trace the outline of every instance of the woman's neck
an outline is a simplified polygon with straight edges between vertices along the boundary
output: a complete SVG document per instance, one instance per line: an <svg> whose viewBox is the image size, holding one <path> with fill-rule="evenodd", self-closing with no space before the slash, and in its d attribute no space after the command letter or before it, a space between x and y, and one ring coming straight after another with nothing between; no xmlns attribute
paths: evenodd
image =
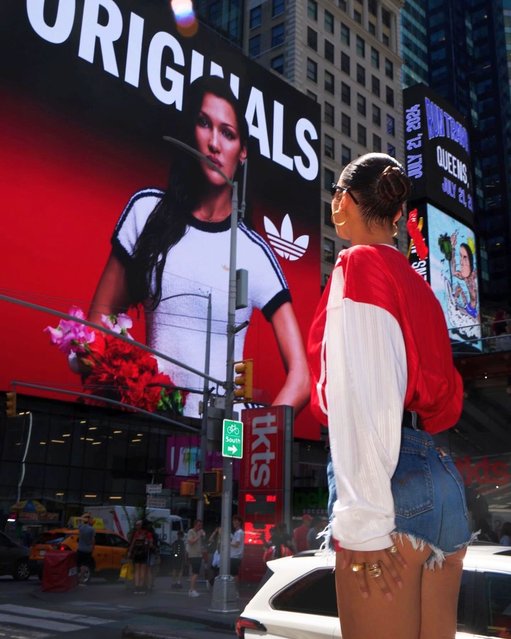
<svg viewBox="0 0 511 639"><path fill-rule="evenodd" d="M221 222L231 215L232 203L231 189L227 187L222 187L221 190L212 190L207 193L196 210L192 214L196 219L207 222Z"/></svg>

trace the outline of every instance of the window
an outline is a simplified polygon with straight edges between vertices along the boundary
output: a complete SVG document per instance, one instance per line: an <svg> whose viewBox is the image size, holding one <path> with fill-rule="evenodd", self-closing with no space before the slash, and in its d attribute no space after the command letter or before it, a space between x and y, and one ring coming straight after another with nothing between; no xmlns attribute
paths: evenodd
<svg viewBox="0 0 511 639"><path fill-rule="evenodd" d="M389 11L383 7L382 8L382 22L385 26L390 28L391 26L391 15L390 11Z"/></svg>
<svg viewBox="0 0 511 639"><path fill-rule="evenodd" d="M356 50L357 54L361 57L365 57L365 41L361 37L357 35L356 38Z"/></svg>
<svg viewBox="0 0 511 639"><path fill-rule="evenodd" d="M396 150L395 146L389 143L387 143L387 152L389 156L395 157L396 155Z"/></svg>
<svg viewBox="0 0 511 639"><path fill-rule="evenodd" d="M377 77L373 75L371 79L371 90L374 95L378 97L380 97L380 81Z"/></svg>
<svg viewBox="0 0 511 639"><path fill-rule="evenodd" d="M285 28L284 23L280 23L271 28L271 46L273 47L281 45L284 43L285 35Z"/></svg>
<svg viewBox="0 0 511 639"><path fill-rule="evenodd" d="M324 155L329 158L335 159L335 146L334 139L330 136L326 134L325 133L324 140Z"/></svg>
<svg viewBox="0 0 511 639"><path fill-rule="evenodd" d="M284 13L285 7L285 0L272 0L272 17L275 17L283 13Z"/></svg>
<svg viewBox="0 0 511 639"><path fill-rule="evenodd" d="M353 15L353 17L354 21L360 24L362 24L362 15L358 10L354 10Z"/></svg>
<svg viewBox="0 0 511 639"><path fill-rule="evenodd" d="M367 136L366 129L363 125L359 124L357 124L357 141L360 145L365 146L366 146L367 142Z"/></svg>
<svg viewBox="0 0 511 639"><path fill-rule="evenodd" d="M350 86L346 83L345 82L341 82L341 101L347 105L351 105L351 90Z"/></svg>
<svg viewBox="0 0 511 639"><path fill-rule="evenodd" d="M309 18L315 21L317 21L318 13L318 6L316 0L308 0L307 5L307 14Z"/></svg>
<svg viewBox="0 0 511 639"><path fill-rule="evenodd" d="M261 37L259 34L254 36L249 39L249 53L250 57L256 57L260 55L261 49Z"/></svg>
<svg viewBox="0 0 511 639"><path fill-rule="evenodd" d="M341 162L342 166L345 166L351 162L351 149L345 145L341 145Z"/></svg>
<svg viewBox="0 0 511 639"><path fill-rule="evenodd" d="M392 136L395 136L395 121L394 117L388 114L387 113L386 120L386 129L388 134Z"/></svg>
<svg viewBox="0 0 511 639"><path fill-rule="evenodd" d="M314 100L316 103L318 99L316 94L313 92L309 90L306 91L307 96Z"/></svg>
<svg viewBox="0 0 511 639"><path fill-rule="evenodd" d="M334 172L330 169L326 168L324 168L324 175L323 173L324 181L323 188L325 189L330 193L331 186L332 184L335 180L335 176Z"/></svg>
<svg viewBox="0 0 511 639"><path fill-rule="evenodd" d="M357 94L357 110L360 115L366 116L366 98L360 94Z"/></svg>
<svg viewBox="0 0 511 639"><path fill-rule="evenodd" d="M347 10L347 0L338 0L338 5L340 9L346 12Z"/></svg>
<svg viewBox="0 0 511 639"><path fill-rule="evenodd" d="M381 110L378 106L373 104L372 107L372 121L374 125L380 126L381 124Z"/></svg>
<svg viewBox="0 0 511 639"><path fill-rule="evenodd" d="M357 65L357 82L362 85L365 86L365 69L362 65L358 64Z"/></svg>
<svg viewBox="0 0 511 639"><path fill-rule="evenodd" d="M271 69L281 74L284 74L284 56L285 55L281 54L271 59Z"/></svg>
<svg viewBox="0 0 511 639"><path fill-rule="evenodd" d="M309 27L307 29L307 45L315 51L317 51L318 41L318 36L317 32L313 29Z"/></svg>
<svg viewBox="0 0 511 639"><path fill-rule="evenodd" d="M388 35L384 33L382 35L382 44L383 42L384 46L389 47L390 45L390 39Z"/></svg>
<svg viewBox="0 0 511 639"><path fill-rule="evenodd" d="M376 25L370 21L369 20L368 26L368 30L371 35L376 36Z"/></svg>
<svg viewBox="0 0 511 639"><path fill-rule="evenodd" d="M341 28L341 33L340 40L341 38L341 43L346 45L347 46L351 45L350 44L350 30L345 24L341 23L340 30Z"/></svg>
<svg viewBox="0 0 511 639"><path fill-rule="evenodd" d="M332 63L334 63L334 45L330 42L327 40L325 40L324 45L324 56L326 60Z"/></svg>
<svg viewBox="0 0 511 639"><path fill-rule="evenodd" d="M334 264L335 260L335 243L332 239L323 237L323 261Z"/></svg>
<svg viewBox="0 0 511 639"><path fill-rule="evenodd" d="M386 102L389 106L394 107L394 92L392 88L387 86L386 87Z"/></svg>
<svg viewBox="0 0 511 639"><path fill-rule="evenodd" d="M350 118L347 114L343 113L341 115L341 131L344 135L349 136L351 136L351 120Z"/></svg>
<svg viewBox="0 0 511 639"><path fill-rule="evenodd" d="M331 126L335 126L334 107L333 105L325 101L324 106L324 117L325 123Z"/></svg>
<svg viewBox="0 0 511 639"><path fill-rule="evenodd" d="M371 47L371 65L375 68L379 69L379 63L380 65L379 58L379 52L373 47Z"/></svg>
<svg viewBox="0 0 511 639"><path fill-rule="evenodd" d="M349 75L350 73L350 58L346 53L342 52L341 53L341 70Z"/></svg>
<svg viewBox="0 0 511 639"><path fill-rule="evenodd" d="M324 218L324 224L327 226L334 228L334 225L331 219L331 204L328 202L323 202Z"/></svg>
<svg viewBox="0 0 511 639"><path fill-rule="evenodd" d="M262 9L260 4L259 6L255 7L250 10L249 19L249 26L252 30L252 28L261 27L262 17Z"/></svg>
<svg viewBox="0 0 511 639"><path fill-rule="evenodd" d="M313 82L317 82L317 63L309 58L307 60L307 78Z"/></svg>
<svg viewBox="0 0 511 639"><path fill-rule="evenodd" d="M334 17L332 13L327 10L325 10L324 19L324 23L325 31L332 34L334 33Z"/></svg>
<svg viewBox="0 0 511 639"><path fill-rule="evenodd" d="M325 70L324 75L324 90L330 93L334 95L335 91L334 75L328 71Z"/></svg>
<svg viewBox="0 0 511 639"><path fill-rule="evenodd" d="M376 134L373 134L372 138L373 142L373 151L376 152L381 152L382 148L382 142L381 137Z"/></svg>
<svg viewBox="0 0 511 639"><path fill-rule="evenodd" d="M394 75L393 62L386 58L385 61L385 75L390 79L394 79Z"/></svg>
<svg viewBox="0 0 511 639"><path fill-rule="evenodd" d="M368 9L370 14L374 16L377 16L377 0L368 0Z"/></svg>

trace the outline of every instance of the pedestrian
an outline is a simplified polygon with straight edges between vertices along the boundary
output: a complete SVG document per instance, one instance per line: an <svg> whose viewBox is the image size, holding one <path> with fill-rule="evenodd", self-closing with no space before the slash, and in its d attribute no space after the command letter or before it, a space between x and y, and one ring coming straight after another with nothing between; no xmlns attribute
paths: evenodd
<svg viewBox="0 0 511 639"><path fill-rule="evenodd" d="M341 251L314 318L309 337L309 358L312 374L312 408L317 418L328 426L337 497L333 507L332 533L336 544L335 580L342 639L366 639L375 635L395 639L454 638L463 557L471 537L462 479L448 453L436 447L431 435L454 426L461 414L463 397L462 379L453 364L452 350L442 309L426 281L410 266L406 257L394 247L394 238L412 184L400 164L388 154L369 153L349 163L332 189L332 221L340 238L351 242L351 248ZM426 248L410 223L418 253Z"/></svg>
<svg viewBox="0 0 511 639"><path fill-rule="evenodd" d="M319 549L323 542L323 538L321 535L322 531L324 531L328 523L323 519L319 517L316 517L312 520L310 529L307 536L307 544L309 550Z"/></svg>
<svg viewBox="0 0 511 639"><path fill-rule="evenodd" d="M271 529L270 537L270 541L263 556L265 563L273 559L294 555L294 545L290 533L288 532L286 524L284 522L280 522Z"/></svg>
<svg viewBox="0 0 511 639"><path fill-rule="evenodd" d="M134 594L146 594L149 584L149 559L150 553L153 543L153 536L150 530L144 527L144 520L136 520L134 528L132 532L128 549L128 558L133 562L134 570Z"/></svg>
<svg viewBox="0 0 511 639"><path fill-rule="evenodd" d="M244 552L244 540L243 521L241 517L235 514L232 519L232 523L233 531L231 535L230 550L231 554L230 561L230 572L237 582L239 580L239 575L241 563Z"/></svg>
<svg viewBox="0 0 511 639"><path fill-rule="evenodd" d="M221 527L216 527L208 538L208 552L211 558L210 565L210 569L211 571L209 579L209 585L212 587L214 583L216 576L218 576L220 567L220 557L221 535Z"/></svg>
<svg viewBox="0 0 511 639"><path fill-rule="evenodd" d="M308 545L307 541L308 535L311 525L313 519L311 515L307 513L302 515L302 523L294 529L293 534L293 540L296 552L301 552L308 549Z"/></svg>
<svg viewBox="0 0 511 639"><path fill-rule="evenodd" d="M186 558L186 545L184 539L184 532L178 529L176 538L171 545L171 555L170 566L172 582L172 588L182 589L182 580Z"/></svg>
<svg viewBox="0 0 511 639"><path fill-rule="evenodd" d="M79 572L79 583L84 586L89 580L94 566L93 557L93 553L95 542L95 530L93 526L93 520L90 513L84 513L81 518L81 522L78 527L77 565Z"/></svg>
<svg viewBox="0 0 511 639"><path fill-rule="evenodd" d="M200 154L182 153L173 163L167 189L147 188L134 193L119 219L112 237L112 251L98 285L90 309L89 320L99 323L103 314L117 314L139 305L144 306L148 345L172 358L175 362L157 358L160 370L170 376L177 387L202 389L203 380L187 368L200 369L204 355L195 335L205 329L200 299L206 290L212 290L212 317L220 316L223 311L229 275L224 266L229 251L232 202L232 186L215 168L232 181L247 159L248 129L243 107L224 78L216 77L199 77L189 86L183 111L188 115L181 134L182 141ZM236 312L236 324L248 323L255 309L260 309L272 326L286 370L286 378L272 403L291 405L298 411L309 401L309 377L304 346L287 283L273 251L266 240L240 220L237 227L238 259L237 268L246 268L250 273L248 288L248 306ZM221 331L211 331L211 376L221 378L224 372L222 358L226 348L226 335ZM199 413L199 394L189 393L183 410L186 416L197 417ZM242 359L246 330L236 336L235 359Z"/></svg>
<svg viewBox="0 0 511 639"><path fill-rule="evenodd" d="M511 546L511 522L507 521L502 524L500 532L500 536L499 543L506 546Z"/></svg>
<svg viewBox="0 0 511 639"><path fill-rule="evenodd" d="M146 530L152 535L152 543L149 548L148 566L147 573L147 590L151 592L154 588L155 579L158 573L161 559L160 554L160 544L159 535L157 534L151 521L144 519L142 526Z"/></svg>
<svg viewBox="0 0 511 639"><path fill-rule="evenodd" d="M191 570L190 585L188 595L191 597L196 597L200 596L196 588L196 584L201 567L203 556L205 541L205 533L202 520L196 519L192 528L188 531L187 536L186 551Z"/></svg>

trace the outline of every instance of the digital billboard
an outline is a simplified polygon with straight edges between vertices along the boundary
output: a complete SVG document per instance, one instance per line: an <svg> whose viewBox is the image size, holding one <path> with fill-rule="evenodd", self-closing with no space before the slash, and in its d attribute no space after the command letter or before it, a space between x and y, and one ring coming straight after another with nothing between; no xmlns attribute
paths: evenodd
<svg viewBox="0 0 511 639"><path fill-rule="evenodd" d="M204 371L208 332L210 340L210 377L225 381L230 247L229 217L232 200L219 171L238 182L238 203L244 215L239 227L236 268L248 270L248 306L236 311L235 359L254 359L254 403L267 404L291 396L289 378L320 294L319 188L320 112L319 105L249 59L202 25L189 38L177 29L169 3L137 0L4 0L0 5L0 54L5 62L0 73L0 113L4 133L0 150L4 204L0 293L64 312L75 306L98 323L100 316L130 308L130 335L173 360L158 359L161 371L187 393L184 415L198 417L204 381L192 371ZM69 390L81 390L80 368L70 366L64 354L51 345L45 327L58 324L53 316L4 302L0 316L0 389L8 390L14 380ZM209 89L203 94L196 114L191 107L193 94L202 77L222 77L237 101L235 106ZM295 436L319 439L319 428L305 408L297 417ZM245 140L235 107L242 110L248 135ZM189 146L207 156L209 163L194 156ZM207 311L209 296L212 304L209 332ZM221 135L214 142L205 136L210 132ZM204 95L217 97L214 109ZM224 390L211 383L214 393Z"/></svg>
<svg viewBox="0 0 511 639"><path fill-rule="evenodd" d="M464 118L453 107L427 87L423 85L417 85L403 90L406 171L413 184L412 200L427 199L467 223L473 224L474 207L470 144L469 135Z"/></svg>
<svg viewBox="0 0 511 639"><path fill-rule="evenodd" d="M427 226L429 254L430 284L444 311L451 341L462 342L468 347L481 348L481 324L478 285L478 265L474 232L467 226L456 220L435 206L427 204Z"/></svg>

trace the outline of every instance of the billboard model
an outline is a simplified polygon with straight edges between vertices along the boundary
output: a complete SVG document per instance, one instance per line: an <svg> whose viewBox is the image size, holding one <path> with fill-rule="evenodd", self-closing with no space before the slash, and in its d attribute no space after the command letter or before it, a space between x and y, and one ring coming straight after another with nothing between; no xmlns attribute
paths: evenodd
<svg viewBox="0 0 511 639"><path fill-rule="evenodd" d="M247 58L201 24L190 38L177 29L168 3L131 0L4 0L0 7L0 55L11 62L0 71L0 111L4 132L0 153L4 196L3 261L0 292L64 312L74 305L98 323L102 314L118 313L128 307L134 325L129 334L172 359L158 358L159 369L177 386L188 390L184 414L196 418L204 380L174 362L183 363L194 370L203 372L207 339L207 297L212 299L210 376L225 381L231 193L219 171L236 180L243 219L238 228L237 268L248 270L248 306L236 311L236 325L250 324L236 335L235 359L254 359L254 401L265 404L280 398L289 381L289 358L298 352L293 341L305 337L319 293L319 180L320 110L317 104ZM3 302L0 317L0 389L7 390L14 379L59 389L81 390L80 379L57 349L51 348L44 327L57 324L52 316ZM295 436L319 439L319 429L305 408L296 421ZM224 79L224 89L200 89L201 79L212 76ZM210 162L200 161L177 143L164 140L168 136L206 155ZM224 392L212 382L213 392Z"/></svg>
<svg viewBox="0 0 511 639"><path fill-rule="evenodd" d="M403 90L403 98L405 118L405 148L407 173L412 180L414 187L411 200L427 199L472 226L474 210L470 142L464 118L449 104L424 85L417 85Z"/></svg>

